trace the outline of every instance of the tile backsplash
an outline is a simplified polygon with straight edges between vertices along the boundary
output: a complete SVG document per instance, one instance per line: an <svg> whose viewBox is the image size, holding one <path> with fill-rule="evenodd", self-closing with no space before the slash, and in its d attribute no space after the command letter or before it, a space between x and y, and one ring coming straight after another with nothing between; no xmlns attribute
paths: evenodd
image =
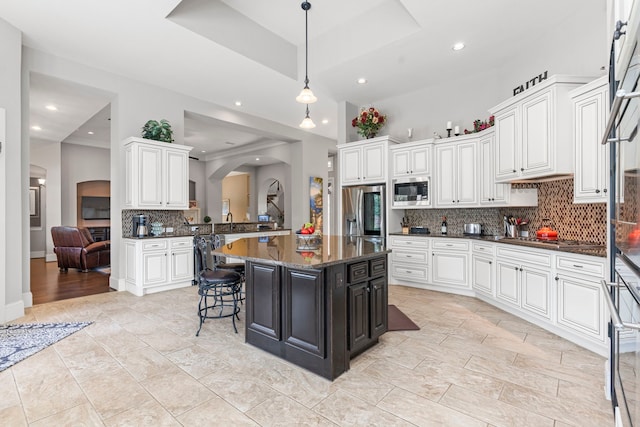
<svg viewBox="0 0 640 427"><path fill-rule="evenodd" d="M149 223L156 222L161 222L165 228L168 227L173 227L175 234L191 234L191 226L184 225L183 210L151 210L129 209L124 209L122 212L122 237L130 237L133 233L133 216L139 214L144 214L149 216ZM200 234L207 234L212 232L212 224L205 225L203 224L198 224Z"/></svg>
<svg viewBox="0 0 640 427"><path fill-rule="evenodd" d="M557 231L560 239L569 240L579 240L606 244L606 203L573 204L573 178L560 180L530 184L513 184L519 188L538 188L538 207L517 208L513 207L490 208L452 209L417 209L405 210L405 215L408 219L410 226L427 226L434 234L439 232L443 216L447 217L448 229L450 233L462 233L463 223L483 223L485 234L504 235L503 222L503 216L510 215L528 220L529 224L522 230L528 230L531 236L543 225L549 225ZM551 221L542 221L547 218Z"/></svg>

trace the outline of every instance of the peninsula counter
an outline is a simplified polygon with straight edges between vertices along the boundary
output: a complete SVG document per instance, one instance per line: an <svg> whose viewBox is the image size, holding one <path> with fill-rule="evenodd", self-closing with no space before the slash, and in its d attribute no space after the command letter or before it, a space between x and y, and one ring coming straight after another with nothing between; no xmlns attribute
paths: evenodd
<svg viewBox="0 0 640 427"><path fill-rule="evenodd" d="M245 238L223 246L211 253L246 260L246 312L245 341L326 378L333 380L349 368L350 359L378 342L378 337L387 331L387 306L388 294L387 271L387 255L390 251L384 241L362 237L328 236L319 237L317 244L300 241L297 235L273 236L268 239Z"/></svg>

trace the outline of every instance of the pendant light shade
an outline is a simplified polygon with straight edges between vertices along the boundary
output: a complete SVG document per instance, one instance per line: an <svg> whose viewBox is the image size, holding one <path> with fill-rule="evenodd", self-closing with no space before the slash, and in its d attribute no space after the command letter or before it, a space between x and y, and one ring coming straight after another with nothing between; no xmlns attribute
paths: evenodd
<svg viewBox="0 0 640 427"><path fill-rule="evenodd" d="M309 116L309 108L307 104L306 111L306 115L302 122L299 124L300 128L307 129L311 129L316 127L315 123L312 120Z"/></svg>
<svg viewBox="0 0 640 427"><path fill-rule="evenodd" d="M305 11L305 81L304 79L305 85L300 94L296 97L296 101L301 103L308 104L313 103L317 101L317 97L313 93L309 87L308 68L308 11L311 7L311 4L306 1L301 4L301 8Z"/></svg>

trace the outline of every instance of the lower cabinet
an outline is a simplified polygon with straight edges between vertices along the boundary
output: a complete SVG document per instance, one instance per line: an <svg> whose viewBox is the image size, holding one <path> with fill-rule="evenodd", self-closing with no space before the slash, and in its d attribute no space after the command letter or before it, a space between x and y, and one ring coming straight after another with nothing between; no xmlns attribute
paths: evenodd
<svg viewBox="0 0 640 427"><path fill-rule="evenodd" d="M124 239L126 261L125 266L125 273L126 289L133 294L140 296L145 294L188 286L192 284L194 272L193 244L191 237L177 237L175 238L131 239Z"/></svg>
<svg viewBox="0 0 640 427"><path fill-rule="evenodd" d="M348 289L347 293L348 309L348 335L349 349L352 356L374 344L387 329L387 294L386 263L384 259L378 259L347 265Z"/></svg>
<svg viewBox="0 0 640 427"><path fill-rule="evenodd" d="M493 260L473 254L472 257L472 287L475 291L483 293L490 296L493 296L495 286L494 285L495 280L494 265Z"/></svg>
<svg viewBox="0 0 640 427"><path fill-rule="evenodd" d="M392 236L390 241L392 249L391 256L391 275L399 280L422 284L427 284L429 281L428 257L429 239L424 237Z"/></svg>
<svg viewBox="0 0 640 427"><path fill-rule="evenodd" d="M434 283L462 288L471 289L468 277L469 242L463 239L446 239L437 239L432 242L432 278Z"/></svg>
<svg viewBox="0 0 640 427"><path fill-rule="evenodd" d="M517 264L503 260L497 260L496 297L502 301L520 308L531 314L549 319L551 318L551 295L550 291L551 279L550 273L541 269L521 264Z"/></svg>

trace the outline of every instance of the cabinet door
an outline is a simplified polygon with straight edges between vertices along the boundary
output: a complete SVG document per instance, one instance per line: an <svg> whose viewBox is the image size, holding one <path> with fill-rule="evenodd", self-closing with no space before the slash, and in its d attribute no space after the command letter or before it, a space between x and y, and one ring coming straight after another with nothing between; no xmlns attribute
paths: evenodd
<svg viewBox="0 0 640 427"><path fill-rule="evenodd" d="M554 124L552 114L552 90L550 89L541 93L529 101L522 104L522 165L520 170L522 176L538 175L542 172L552 170L553 166L552 151L551 149L554 143L554 139L552 132Z"/></svg>
<svg viewBox="0 0 640 427"><path fill-rule="evenodd" d="M156 147L138 146L138 158L137 171L132 172L137 174L138 184L138 207L145 208L158 208L163 207L163 196L162 185L163 181L162 168L162 150Z"/></svg>
<svg viewBox="0 0 640 427"><path fill-rule="evenodd" d="M282 317L283 323L283 340L288 346L302 350L306 353L316 355L322 360L325 356L325 331L326 327L325 312L325 301L326 291L324 285L324 276L320 270L302 270L286 269L285 286L284 292Z"/></svg>
<svg viewBox="0 0 640 427"><path fill-rule="evenodd" d="M411 173L415 175L429 175L431 171L430 147L417 147L411 150Z"/></svg>
<svg viewBox="0 0 640 427"><path fill-rule="evenodd" d="M522 267L521 274L521 304L522 308L532 313L547 319L551 319L550 300L550 275L548 271L536 270L526 267Z"/></svg>
<svg viewBox="0 0 640 427"><path fill-rule="evenodd" d="M479 141L480 153L479 151L480 165L480 204L491 204L493 201L495 188L494 163L495 162L494 157L492 138L484 138Z"/></svg>
<svg viewBox="0 0 640 427"><path fill-rule="evenodd" d="M170 280L173 282L178 282L193 279L193 271L194 267L193 250L192 248L183 248L179 249L171 249L171 259Z"/></svg>
<svg viewBox="0 0 640 427"><path fill-rule="evenodd" d="M280 280L281 270L278 266L258 264L247 262L246 271L246 315L247 329L267 338L272 342L276 342L280 341L281 335L281 297Z"/></svg>
<svg viewBox="0 0 640 427"><path fill-rule="evenodd" d="M496 180L507 180L517 177L520 166L518 161L520 136L519 135L520 130L518 125L519 121L519 111L516 105L510 109L501 112L495 116L495 136L496 140L495 151L495 176Z"/></svg>
<svg viewBox="0 0 640 427"><path fill-rule="evenodd" d="M373 144L371 145L366 145L362 147L363 153L363 160L362 167L363 171L362 180L370 183L377 182L386 182L386 145L382 144Z"/></svg>
<svg viewBox="0 0 640 427"><path fill-rule="evenodd" d="M492 296L494 289L494 268L492 260L474 255L472 257L472 288L477 291Z"/></svg>
<svg viewBox="0 0 640 427"><path fill-rule="evenodd" d="M352 148L345 148L340 150L340 159L341 177L342 183L346 185L359 183L361 179L362 161L362 151L361 147L356 147Z"/></svg>
<svg viewBox="0 0 640 427"><path fill-rule="evenodd" d="M442 146L436 146L436 166L437 164L436 174L437 178L435 183L436 191L436 207L456 206L456 171L455 162L456 154L455 145L450 144Z"/></svg>
<svg viewBox="0 0 640 427"><path fill-rule="evenodd" d="M370 332L370 323L369 319L370 305L370 297L367 291L368 287L368 282L361 283L349 286L348 290L349 320L349 350L354 351L364 346L369 342Z"/></svg>
<svg viewBox="0 0 640 427"><path fill-rule="evenodd" d="M411 173L410 158L411 151L406 149L404 150L394 150L392 153L392 161L393 169L392 173L393 177L403 177L408 175Z"/></svg>
<svg viewBox="0 0 640 427"><path fill-rule="evenodd" d="M370 295L371 333L371 339L376 339L384 333L387 329L388 305L386 287L387 285L385 276L370 281L369 286Z"/></svg>
<svg viewBox="0 0 640 427"><path fill-rule="evenodd" d="M442 252L436 251L432 252L433 266L433 282L436 284L441 284L450 285L467 288L470 288L467 277L468 254L464 253Z"/></svg>
<svg viewBox="0 0 640 427"><path fill-rule="evenodd" d="M519 284L520 280L520 267L514 264L498 260L496 263L496 296L498 299L513 305L520 306L520 288Z"/></svg>
<svg viewBox="0 0 640 427"><path fill-rule="evenodd" d="M581 334L597 340L602 343L605 338L606 321L604 313L602 290L599 283L569 276L558 275L557 280L558 291L557 318L558 323L568 327Z"/></svg>
<svg viewBox="0 0 640 427"><path fill-rule="evenodd" d="M606 202L608 182L608 146L599 144L602 135L605 119L605 97L606 91L600 90L574 101L573 117L574 123L574 147L575 165L574 188L574 201L583 203L590 202Z"/></svg>
<svg viewBox="0 0 640 427"><path fill-rule="evenodd" d="M457 144L456 149L457 154L456 159L456 195L456 206L466 207L478 205L478 196L477 185L478 179L477 160L477 140L470 142Z"/></svg>
<svg viewBox="0 0 640 427"><path fill-rule="evenodd" d="M166 150L166 171L165 175L166 183L166 200L165 198L166 207L170 209L188 209L188 153L179 151Z"/></svg>
<svg viewBox="0 0 640 427"><path fill-rule="evenodd" d="M143 268L143 287L147 287L151 286L164 284L168 281L167 250L151 252L143 252L142 256Z"/></svg>

